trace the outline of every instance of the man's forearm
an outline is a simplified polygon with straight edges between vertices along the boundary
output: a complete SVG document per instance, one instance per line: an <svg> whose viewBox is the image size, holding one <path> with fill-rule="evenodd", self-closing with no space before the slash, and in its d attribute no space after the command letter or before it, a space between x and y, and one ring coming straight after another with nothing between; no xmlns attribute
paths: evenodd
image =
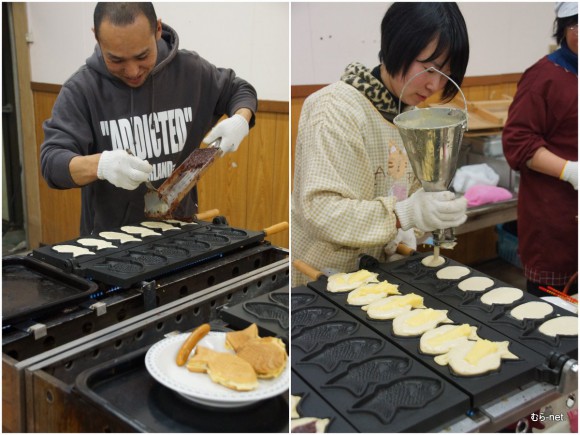
<svg viewBox="0 0 580 435"><path fill-rule="evenodd" d="M234 113L240 115L248 122L248 125L252 119L253 113L250 109L246 108L241 108Z"/></svg>
<svg viewBox="0 0 580 435"><path fill-rule="evenodd" d="M97 171L101 153L87 156L77 156L72 159L69 164L69 168L72 179L77 185L82 186L89 184L97 180Z"/></svg>

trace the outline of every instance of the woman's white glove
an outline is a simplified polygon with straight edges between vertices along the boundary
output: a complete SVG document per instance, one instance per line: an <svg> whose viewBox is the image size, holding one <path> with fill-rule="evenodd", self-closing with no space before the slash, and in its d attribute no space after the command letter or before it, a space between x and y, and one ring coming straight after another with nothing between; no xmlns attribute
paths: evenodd
<svg viewBox="0 0 580 435"><path fill-rule="evenodd" d="M578 190L578 162L567 161L560 177L561 180L569 182L575 190Z"/></svg>
<svg viewBox="0 0 580 435"><path fill-rule="evenodd" d="M153 168L148 162L128 153L126 150L116 150L112 151L104 151L99 160L97 171L97 175L99 179L108 181L117 187L129 190L134 190L143 182L147 180Z"/></svg>
<svg viewBox="0 0 580 435"><path fill-rule="evenodd" d="M417 228L424 231L431 231L456 227L464 223L467 218L466 214L467 202L464 197L456 198L454 193L449 191L437 192L426 192L421 188L408 198L395 204L395 211L398 217L402 229L407 230L411 228Z"/></svg>
<svg viewBox="0 0 580 435"><path fill-rule="evenodd" d="M218 123L203 140L204 143L209 144L221 137L220 149L224 154L237 151L240 144L249 132L249 127L248 123L244 117L238 114L236 114L231 117L224 120Z"/></svg>
<svg viewBox="0 0 580 435"><path fill-rule="evenodd" d="M417 242L415 233L415 229L402 230L404 229L399 228L397 234L394 239L389 242L385 247L384 250L387 256L391 256L395 254L399 243L402 243L414 250L418 249L417 248Z"/></svg>

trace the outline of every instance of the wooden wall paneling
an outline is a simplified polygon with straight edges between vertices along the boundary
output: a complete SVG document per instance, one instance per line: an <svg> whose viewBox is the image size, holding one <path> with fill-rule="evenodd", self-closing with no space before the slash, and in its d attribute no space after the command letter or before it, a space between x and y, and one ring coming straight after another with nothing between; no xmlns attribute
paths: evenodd
<svg viewBox="0 0 580 435"><path fill-rule="evenodd" d="M271 223L285 222L290 222L289 211L289 189L290 185L289 174L289 164L290 160L289 151L289 129L288 114L276 114L276 138L274 143L273 180L272 215L271 216ZM289 230L273 235L267 239L274 245L287 248L289 247Z"/></svg>
<svg viewBox="0 0 580 435"><path fill-rule="evenodd" d="M50 92L35 91L34 96L37 147L36 160L38 164L38 186L40 198L40 213L42 217L40 244L52 244L76 238L80 236L80 220L81 198L80 189L59 190L50 188L40 173L40 146L44 140L44 133L41 125L45 120L51 117L51 113L57 94Z"/></svg>
<svg viewBox="0 0 580 435"><path fill-rule="evenodd" d="M249 150L252 146L255 127L240 145L237 152L227 154L218 159L214 163L201 178L198 184L198 207L201 212L215 208L219 209L221 215L225 216L231 225L240 228L245 228L247 223L246 214L247 197L246 199Z"/></svg>
<svg viewBox="0 0 580 435"><path fill-rule="evenodd" d="M248 228L254 230L262 230L272 224L272 212L274 193L278 188L274 180L274 163L276 140L276 114L267 113L257 114L255 133L252 139L252 146L249 151L247 190L247 216Z"/></svg>

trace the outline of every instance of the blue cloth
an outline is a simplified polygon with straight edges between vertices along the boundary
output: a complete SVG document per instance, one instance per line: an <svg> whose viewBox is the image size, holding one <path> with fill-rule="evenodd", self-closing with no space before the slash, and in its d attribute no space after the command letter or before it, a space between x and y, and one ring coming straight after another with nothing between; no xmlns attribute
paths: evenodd
<svg viewBox="0 0 580 435"><path fill-rule="evenodd" d="M549 59L556 64L575 74L577 77L578 73L578 56L569 49L565 41L562 41L561 47L557 50L549 55L548 54L548 59Z"/></svg>

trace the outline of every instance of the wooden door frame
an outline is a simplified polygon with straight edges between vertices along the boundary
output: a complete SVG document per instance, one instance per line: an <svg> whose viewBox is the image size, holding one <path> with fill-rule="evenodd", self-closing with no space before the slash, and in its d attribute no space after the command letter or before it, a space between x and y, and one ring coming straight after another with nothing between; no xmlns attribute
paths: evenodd
<svg viewBox="0 0 580 435"><path fill-rule="evenodd" d="M27 37L28 32L27 3L21 2L14 2L9 4L12 17L18 99L19 107L17 108L19 112L22 152L24 208L24 222L29 250L38 247L41 239L41 220L39 182L39 155L35 127L33 95L31 87L31 74L30 55Z"/></svg>

